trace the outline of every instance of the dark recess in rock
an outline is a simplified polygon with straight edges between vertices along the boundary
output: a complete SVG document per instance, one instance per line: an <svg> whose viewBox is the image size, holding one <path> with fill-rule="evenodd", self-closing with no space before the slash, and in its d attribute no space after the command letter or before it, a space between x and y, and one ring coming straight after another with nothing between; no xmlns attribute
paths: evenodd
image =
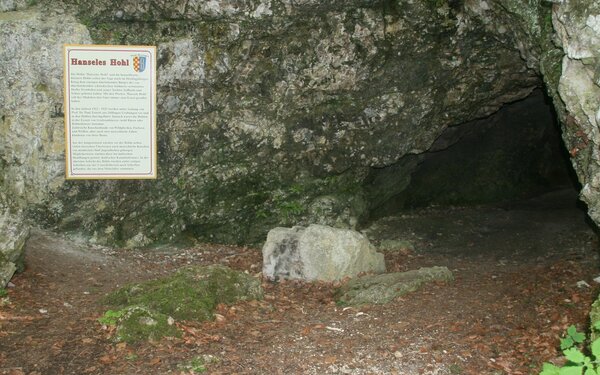
<svg viewBox="0 0 600 375"><path fill-rule="evenodd" d="M486 118L447 128L427 152L420 155L407 155L396 164L386 168L372 170L368 187L372 197L382 197L380 190L388 190L382 195L388 199L371 200L371 218L391 215L403 209L434 205L470 205L526 198L564 187L579 187L560 136L560 130L554 111L541 90L536 90L532 95L525 99L504 106L500 111ZM394 167L405 171L407 167L414 169L410 176L393 174Z"/></svg>

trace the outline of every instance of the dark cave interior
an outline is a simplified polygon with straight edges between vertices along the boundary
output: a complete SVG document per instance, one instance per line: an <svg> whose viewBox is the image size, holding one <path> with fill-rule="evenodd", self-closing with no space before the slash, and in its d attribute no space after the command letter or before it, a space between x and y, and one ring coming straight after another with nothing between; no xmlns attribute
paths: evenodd
<svg viewBox="0 0 600 375"><path fill-rule="evenodd" d="M505 105L497 112L487 117L447 128L437 139L427 152L417 155L408 155L393 166L373 171L370 181L372 192L370 219L375 219L396 214L404 210L430 206L458 206L500 203L526 199L560 189L579 190L579 186L561 137L561 130L549 99L542 90L538 89L525 99ZM411 168L412 172L409 177L399 178L393 172L400 168ZM379 194L383 185L389 188L386 196Z"/></svg>

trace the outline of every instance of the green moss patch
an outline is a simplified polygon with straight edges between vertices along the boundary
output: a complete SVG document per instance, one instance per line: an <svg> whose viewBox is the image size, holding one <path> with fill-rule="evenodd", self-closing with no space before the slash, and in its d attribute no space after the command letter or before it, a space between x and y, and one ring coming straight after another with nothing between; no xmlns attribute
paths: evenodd
<svg viewBox="0 0 600 375"><path fill-rule="evenodd" d="M141 341L156 341L163 337L178 337L180 333L168 316L141 306L131 306L120 311L124 314L119 319L117 325L117 329L115 337L116 341L123 342L133 343Z"/></svg>
<svg viewBox="0 0 600 375"><path fill-rule="evenodd" d="M173 336L176 331L171 320L205 321L213 319L213 311L219 303L230 304L244 300L261 299L263 294L259 280L246 274L221 265L197 266L182 268L172 275L158 279L126 286L106 296L104 302L112 307L100 320L104 324L116 323L117 329L116 340L121 341L134 342L148 339L153 340L165 336Z"/></svg>

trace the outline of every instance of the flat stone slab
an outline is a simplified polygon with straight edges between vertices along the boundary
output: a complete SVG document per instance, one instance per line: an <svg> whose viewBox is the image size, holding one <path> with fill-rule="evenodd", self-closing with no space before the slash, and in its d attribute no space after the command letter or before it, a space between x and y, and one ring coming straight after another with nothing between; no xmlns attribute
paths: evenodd
<svg viewBox="0 0 600 375"><path fill-rule="evenodd" d="M377 304L384 304L389 302L400 296L417 290L425 284L434 281L453 281L453 273L446 267L437 267L430 267L422 268L405 272L366 276L352 280L340 288L337 294L339 303L350 305Z"/></svg>

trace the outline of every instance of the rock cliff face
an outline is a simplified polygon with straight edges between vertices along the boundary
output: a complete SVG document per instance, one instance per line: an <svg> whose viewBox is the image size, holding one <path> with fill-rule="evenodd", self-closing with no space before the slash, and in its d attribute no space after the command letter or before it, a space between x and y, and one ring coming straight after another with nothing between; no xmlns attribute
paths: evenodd
<svg viewBox="0 0 600 375"><path fill-rule="evenodd" d="M582 5L582 15L568 17L577 0L554 5L554 21L569 61L562 77L558 74L562 52L552 42L551 9L536 1L450 1L419 0L411 2L346 0L333 2L312 0L174 1L52 1L29 7L24 2L3 0L0 6L0 76L8 77L0 82L0 149L1 191L11 198L10 205L16 210L25 208L30 219L101 243L138 246L193 237L222 242L258 242L272 226L315 223L353 228L366 212L374 189L364 190L376 174L394 172L394 185L407 184L414 164L402 156L424 153L447 126L459 124L494 113L505 103L526 97L544 79L566 124L582 127L593 119L573 109L577 99L568 99L569 85L582 80L593 86L598 82L573 76L594 66L575 44L598 38L593 7ZM62 98L61 43L157 44L158 48L159 179L155 181L64 181L63 130L60 109ZM591 159L587 152L579 152L574 159L583 182L590 184L583 197L593 196ZM569 32L591 16L590 36L574 37ZM567 144L573 145L577 132L567 127Z"/></svg>
<svg viewBox="0 0 600 375"><path fill-rule="evenodd" d="M564 140L571 156L575 170L582 185L581 198L588 204L588 213L596 224L600 223L600 59L600 3L592 1L570 0L555 6L554 23L557 33L557 41L565 52L562 62L562 72L558 86L558 93L565 106L562 116L564 127Z"/></svg>
<svg viewBox="0 0 600 375"><path fill-rule="evenodd" d="M64 42L87 43L91 41L87 29L73 18L59 10L43 12L38 9L12 10L26 8L25 2L13 1L0 1L0 26L0 116L0 288L4 287L15 271L23 268L22 249L30 231L25 221L24 210L39 204L46 204L52 215L61 215L56 201L48 199L50 193L59 190L64 181L64 129L61 111L62 95L62 64L61 49Z"/></svg>

